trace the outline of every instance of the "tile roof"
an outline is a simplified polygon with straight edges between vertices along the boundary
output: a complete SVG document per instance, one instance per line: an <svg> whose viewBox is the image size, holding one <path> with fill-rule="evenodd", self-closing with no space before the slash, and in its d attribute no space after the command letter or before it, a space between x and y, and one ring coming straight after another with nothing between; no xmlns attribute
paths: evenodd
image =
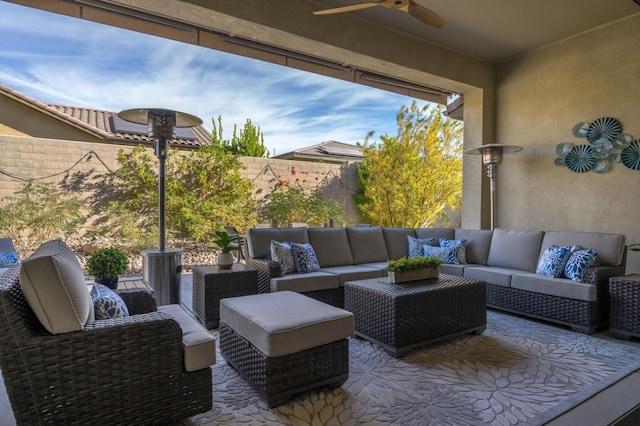
<svg viewBox="0 0 640 426"><path fill-rule="evenodd" d="M114 131L110 118L118 113L117 112L54 104L45 104L26 95L0 84L0 93L12 98L39 111L100 138L112 141L151 143L155 140L147 135ZM170 140L169 144L179 147L188 147L192 148L209 144L211 140L211 134L202 126L190 128L197 139L178 138Z"/></svg>
<svg viewBox="0 0 640 426"><path fill-rule="evenodd" d="M362 161L364 158L361 148L356 145L330 140L321 143L282 154L274 156L273 158L318 161L318 160L339 162L350 161Z"/></svg>

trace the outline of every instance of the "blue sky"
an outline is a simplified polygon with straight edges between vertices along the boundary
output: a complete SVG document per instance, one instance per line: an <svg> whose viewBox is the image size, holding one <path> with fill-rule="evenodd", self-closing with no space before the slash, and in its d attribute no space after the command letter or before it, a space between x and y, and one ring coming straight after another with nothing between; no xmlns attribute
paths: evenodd
<svg viewBox="0 0 640 426"><path fill-rule="evenodd" d="M234 123L241 127L249 117L265 134L265 143L272 155L330 140L352 143L362 142L369 131L375 131L376 139L383 134L396 135L396 114L402 105L410 105L412 98L264 62L55 14L0 1L0 83L43 102L116 111L132 108L149 107L174 109L199 116L210 131L212 118L222 116L225 137L230 138Z"/></svg>

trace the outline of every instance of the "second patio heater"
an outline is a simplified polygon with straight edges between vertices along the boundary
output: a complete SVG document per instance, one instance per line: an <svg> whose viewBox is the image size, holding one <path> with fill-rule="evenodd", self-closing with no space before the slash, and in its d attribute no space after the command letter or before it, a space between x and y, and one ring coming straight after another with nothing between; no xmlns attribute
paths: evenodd
<svg viewBox="0 0 640 426"><path fill-rule="evenodd" d="M174 128L179 127L194 127L202 124L202 120L196 116L176 111L158 108L124 110L118 113L118 117L129 122L148 125L148 136L155 139L154 147L159 163L158 181L159 207L159 249L142 250L143 270L143 279L153 289L158 305L180 303L181 265L181 257L182 249L166 249L166 240L165 204L166 194L166 165L168 141L174 137Z"/></svg>
<svg viewBox="0 0 640 426"><path fill-rule="evenodd" d="M519 146L498 144L487 144L476 148L466 149L465 154L482 155L482 159L483 163L486 167L486 174L490 180L491 222L491 229L495 229L496 203L496 182L497 166L503 162L503 154L508 153L514 153L522 150L525 148Z"/></svg>

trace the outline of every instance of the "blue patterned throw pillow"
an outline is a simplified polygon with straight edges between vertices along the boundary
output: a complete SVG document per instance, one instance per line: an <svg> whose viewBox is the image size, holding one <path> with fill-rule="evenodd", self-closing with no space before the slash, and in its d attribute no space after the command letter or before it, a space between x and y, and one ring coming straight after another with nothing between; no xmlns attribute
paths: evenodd
<svg viewBox="0 0 640 426"><path fill-rule="evenodd" d="M320 270L320 268L315 252L311 244L305 244L291 243L291 249L296 267L297 272L302 273L307 273Z"/></svg>
<svg viewBox="0 0 640 426"><path fill-rule="evenodd" d="M440 238L439 243L440 247L447 248L456 248L456 258L450 260L456 260L453 262L445 262L452 264L466 264L466 246L467 240L466 238L459 240L449 240L444 238Z"/></svg>
<svg viewBox="0 0 640 426"><path fill-rule="evenodd" d="M11 266L18 265L19 263L19 258L17 253L15 252L7 252L3 253L0 253L0 267L5 268Z"/></svg>
<svg viewBox="0 0 640 426"><path fill-rule="evenodd" d="M281 268L282 275L296 272L296 267L293 256L290 243L284 242L279 242L272 239L270 247L271 259L279 263Z"/></svg>
<svg viewBox="0 0 640 426"><path fill-rule="evenodd" d="M432 246L433 242L433 238L416 238L411 236L407 236L408 240L408 257L414 257L423 255L423 246L426 245Z"/></svg>
<svg viewBox="0 0 640 426"><path fill-rule="evenodd" d="M584 250L576 248L576 249L572 251L566 263L564 270L564 275L570 279L579 282L583 282L582 274L584 269L595 265L598 251L597 249L588 249Z"/></svg>
<svg viewBox="0 0 640 426"><path fill-rule="evenodd" d="M558 278L562 276L566 263L571 253L571 247L552 245L546 248L537 266L536 274L549 277Z"/></svg>
<svg viewBox="0 0 640 426"><path fill-rule="evenodd" d="M95 315L96 320L101 320L115 318L125 317L129 316L128 308L125 303L119 295L104 285L95 282L90 294L94 305Z"/></svg>
<svg viewBox="0 0 640 426"><path fill-rule="evenodd" d="M438 247L427 245L423 245L423 255L429 257L433 257L437 258L442 259L445 264L458 264L457 255L457 249L452 247L447 248L445 247Z"/></svg>

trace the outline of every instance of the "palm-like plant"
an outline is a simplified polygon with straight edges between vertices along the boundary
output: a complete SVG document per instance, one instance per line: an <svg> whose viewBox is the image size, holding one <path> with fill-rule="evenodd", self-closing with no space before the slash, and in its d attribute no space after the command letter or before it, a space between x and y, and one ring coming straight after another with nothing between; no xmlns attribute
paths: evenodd
<svg viewBox="0 0 640 426"><path fill-rule="evenodd" d="M221 250L221 253L229 253L235 250L239 250L241 246L237 245L233 245L233 242L240 240L240 237L236 235L231 235L224 231L215 231L215 237L212 242L216 246Z"/></svg>

